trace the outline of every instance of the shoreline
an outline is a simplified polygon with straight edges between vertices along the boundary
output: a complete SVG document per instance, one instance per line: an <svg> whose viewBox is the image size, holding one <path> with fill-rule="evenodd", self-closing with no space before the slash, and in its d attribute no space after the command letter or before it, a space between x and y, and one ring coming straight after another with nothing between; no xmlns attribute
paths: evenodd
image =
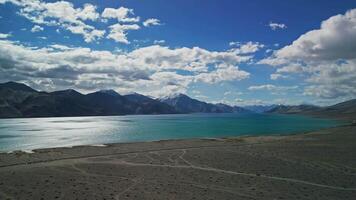
<svg viewBox="0 0 356 200"><path fill-rule="evenodd" d="M344 128L354 128L356 131L356 126L350 123L351 124L340 125L333 127L322 128L317 130L311 131L306 131L294 133L282 134L276 134L254 135L244 135L228 137L216 137L196 138L174 139L151 140L149 141L123 142L108 143L98 144L90 144L70 146L52 147L46 148L30 149L20 150L16 150L5 152L0 152L0 156L5 155L25 155L36 154L45 152L49 152L71 150L84 149L91 148L95 148L102 149L114 147L114 148L122 146L139 146L151 144L168 143L202 142L217 141L215 142L226 141L234 141L243 142L260 141L267 142L274 141L282 139L288 139L296 137L302 137L310 135L319 134L328 134L329 131L334 131L334 129L338 130ZM248 143L248 145L254 145L259 143ZM0 161L0 169L1 167L1 159ZM97 155L93 155L94 157Z"/></svg>
<svg viewBox="0 0 356 200"><path fill-rule="evenodd" d="M199 136L198 137L192 138L188 137L184 138L179 138L163 139L141 140L140 139L134 140L130 140L114 142L105 143L97 143L77 144L70 146L71 145L65 146L49 146L41 145L44 147L25 148L19 149L7 148L9 149L0 150L0 154L16 152L31 153L34 151L43 149L62 148L72 148L78 146L93 146L100 145L123 144L130 143L151 142L171 140L179 140L202 139L209 139L209 137ZM351 120L339 119L327 118L323 118L319 117L300 114L285 114L263 113L259 113L256 115L280 115L289 116L298 115L302 117L307 117L312 118L329 120L334 121L339 123L332 126L324 128L312 130L296 130L283 133L263 133L254 135L253 133L249 133L235 136L224 136L224 134L219 134L222 136L215 137L211 137L216 139L221 138L232 137L232 138L249 136L249 137L272 136L288 135L303 134L313 131L321 130L335 127L352 125L353 124ZM132 116L146 116L148 115L130 115ZM96 116L86 116L89 118L94 117L98 117ZM173 114L174 115L185 115L183 114ZM111 116L100 116L103 117L113 117ZM218 114L227 114L225 113L215 113ZM169 116L171 114L167 114L164 116ZM23 119L29 119L27 118L20 118ZM159 116L158 114L153 116ZM122 117L121 115L116 117ZM69 118L75 118L74 116ZM78 117L81 118L83 117Z"/></svg>
<svg viewBox="0 0 356 200"><path fill-rule="evenodd" d="M65 146L53 147L33 149L24 149L5 151L0 151L0 154L4 154L21 153L29 154L36 153L36 151L48 150L52 150L64 148L67 149L67 148L88 147L106 147L114 145L127 144L136 144L154 142L176 141L189 140L216 140L233 139L248 138L253 137L251 138L260 137L280 137L297 135L301 135L308 134L314 132L341 127L354 126L353 124L348 121L342 120L348 123L332 127L322 128L317 130L311 131L304 131L282 134L278 133L272 134L252 135L254 134L236 136L226 137L204 137L192 138L172 139L152 140L144 141L122 142L107 143L93 144L76 145L72 146Z"/></svg>

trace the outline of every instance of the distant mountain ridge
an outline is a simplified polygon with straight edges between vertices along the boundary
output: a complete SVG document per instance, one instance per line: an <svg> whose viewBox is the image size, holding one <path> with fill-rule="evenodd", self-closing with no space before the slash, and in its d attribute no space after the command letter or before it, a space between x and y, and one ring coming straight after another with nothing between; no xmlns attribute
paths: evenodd
<svg viewBox="0 0 356 200"><path fill-rule="evenodd" d="M121 95L113 90L102 90L87 94L83 94L72 89L50 92L39 92L24 84L13 82L0 83L0 118L25 117L54 117L77 116L119 115L138 114L169 114L188 113L205 112L209 113L238 112L248 112L244 109L239 107L234 107L223 104L212 104L196 100L182 94L175 96L181 98L175 99L164 99L166 100L155 99L136 93L125 95Z"/></svg>
<svg viewBox="0 0 356 200"><path fill-rule="evenodd" d="M160 99L160 101L169 105L175 108L178 112L183 113L246 113L251 112L241 107L235 106L231 106L224 104L218 103L220 104L213 104L200 101L189 97L189 96L183 94L179 94L177 95L176 95Z"/></svg>
<svg viewBox="0 0 356 200"><path fill-rule="evenodd" d="M356 120L356 99L351 100L347 101L344 102L329 106L324 107L320 107L312 105L302 105L292 106L280 105L266 112L269 113L290 114L299 114L315 116L320 117L325 117L342 119L351 120Z"/></svg>
<svg viewBox="0 0 356 200"><path fill-rule="evenodd" d="M30 92L37 92L37 91L30 87L25 84L21 83L13 82L14 81L10 81L5 83L0 83L0 89L10 89L19 91Z"/></svg>
<svg viewBox="0 0 356 200"><path fill-rule="evenodd" d="M123 96L129 100L129 101L134 102L140 105L136 109L137 112L144 114L174 114L179 112L173 107L167 104L163 103L158 100L145 96L141 94L135 93L126 95Z"/></svg>
<svg viewBox="0 0 356 200"><path fill-rule="evenodd" d="M282 105L279 105L265 112L272 113L290 114L294 114L304 112L313 112L319 110L321 107L316 106L312 105L298 105L294 106Z"/></svg>
<svg viewBox="0 0 356 200"><path fill-rule="evenodd" d="M267 112L278 106L278 105L273 104L271 105L252 105L242 107L253 112L258 113L262 113Z"/></svg>

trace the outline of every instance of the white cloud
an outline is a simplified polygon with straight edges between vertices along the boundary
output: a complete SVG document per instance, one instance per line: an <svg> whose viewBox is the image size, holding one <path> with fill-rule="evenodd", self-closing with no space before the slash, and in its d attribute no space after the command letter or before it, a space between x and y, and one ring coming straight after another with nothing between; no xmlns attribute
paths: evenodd
<svg viewBox="0 0 356 200"><path fill-rule="evenodd" d="M250 41L245 43L237 42L230 42L229 44L230 46L234 46L236 48L234 48L229 51L233 51L238 54L249 54L254 53L258 51L266 46L258 42L257 42Z"/></svg>
<svg viewBox="0 0 356 200"><path fill-rule="evenodd" d="M340 98L344 98L348 99L356 97L356 59L347 61L346 63L338 63L322 64L313 66L313 72L310 72L311 75L305 80L311 85L306 88L304 94L328 99L332 98L336 99Z"/></svg>
<svg viewBox="0 0 356 200"><path fill-rule="evenodd" d="M123 7L120 7L116 9L114 8L105 8L101 15L104 18L114 18L118 20L120 22L139 22L140 20L140 18L138 17L130 17L130 15L134 15L134 13L133 9L131 9Z"/></svg>
<svg viewBox="0 0 356 200"><path fill-rule="evenodd" d="M233 41L229 42L229 46L238 46L242 43L238 42Z"/></svg>
<svg viewBox="0 0 356 200"><path fill-rule="evenodd" d="M96 40L101 38L105 35L106 31L104 30L99 30L93 29L89 31L84 27L82 26L70 26L64 25L65 28L70 31L74 34L80 34L84 36L84 41L88 43Z"/></svg>
<svg viewBox="0 0 356 200"><path fill-rule="evenodd" d="M139 58L144 61L145 61L145 65L153 68L166 69L176 69L189 71L196 72L208 72L208 66L223 68L224 63L226 68L230 65L236 65L239 63L248 61L252 57L246 56L241 56L233 52L226 51L224 52L210 51L197 47L189 48L185 47L181 48L171 49L170 48L156 45L140 48L133 51L128 55L130 56Z"/></svg>
<svg viewBox="0 0 356 200"><path fill-rule="evenodd" d="M273 52L273 50L271 49L266 49L266 51L264 52L269 53Z"/></svg>
<svg viewBox="0 0 356 200"><path fill-rule="evenodd" d="M128 44L130 43L127 38L127 31L130 30L137 30L141 28L136 24L120 25L122 24L115 24L108 27L110 28L110 32L107 37L107 38L115 40L117 42L126 43L124 44Z"/></svg>
<svg viewBox="0 0 356 200"><path fill-rule="evenodd" d="M333 16L322 22L319 29L312 30L302 35L291 44L284 47L276 51L269 57L260 61L261 64L267 64L278 67L277 73L286 73L303 74L306 78L306 83L310 85L306 87L304 94L322 98L356 98L356 92L355 88L356 72L356 9L352 9L343 14Z"/></svg>
<svg viewBox="0 0 356 200"><path fill-rule="evenodd" d="M277 72L280 73L301 73L307 70L302 66L299 64L289 64L291 65L287 65L277 69Z"/></svg>
<svg viewBox="0 0 356 200"><path fill-rule="evenodd" d="M154 39L153 44L163 44L167 41L163 40L155 40Z"/></svg>
<svg viewBox="0 0 356 200"><path fill-rule="evenodd" d="M31 32L39 32L44 30L44 28L38 25L34 25L31 30Z"/></svg>
<svg viewBox="0 0 356 200"><path fill-rule="evenodd" d="M126 44L130 43L127 38L127 30L137 30L141 27L136 23L140 21L140 17L136 16L133 9L123 7L115 8L105 8L100 15L97 11L97 6L87 3L80 7L74 7L73 3L66 1L46 2L39 0L1 0L0 5L9 2L20 8L18 14L26 18L36 25L36 27L43 26L53 26L61 28L71 32L71 33L81 35L86 43L93 42L103 38L108 38ZM150 18L144 22L144 26L160 25L159 19ZM104 26L109 26L110 31L105 37L106 31L95 27L99 23L105 23ZM107 25L110 19L116 19L115 25L111 24ZM36 28L32 31L40 31L41 29ZM91 23L88 21L94 21L97 23ZM58 33L61 30L57 29Z"/></svg>
<svg viewBox="0 0 356 200"><path fill-rule="evenodd" d="M96 20L99 15L95 12L96 7L90 4L85 4L83 8L74 8L73 4L66 1L60 1L52 3L48 3L40 1L22 0L23 1L15 0L10 1L21 8L19 14L25 17L37 25L58 26L70 31L75 34L79 34L83 36L86 42L91 42L97 39L102 38L105 31L103 30L96 30L95 27L86 24L83 20Z"/></svg>
<svg viewBox="0 0 356 200"><path fill-rule="evenodd" d="M0 39L5 39L11 36L11 34L8 34L0 33Z"/></svg>
<svg viewBox="0 0 356 200"><path fill-rule="evenodd" d="M10 2L20 7L19 15L23 16L38 25L59 26L65 29L70 31L74 34L79 34L83 36L86 42L91 42L97 39L102 38L105 32L104 30L97 30L92 26L87 24L82 20L96 20L99 16L97 12L95 11L96 7L90 4L86 4L81 8L74 8L74 5L72 3L65 1L61 1L50 3L40 1L24 0L9 0L4 2Z"/></svg>
<svg viewBox="0 0 356 200"><path fill-rule="evenodd" d="M249 78L250 75L251 74L245 71L239 70L237 66L233 66L231 65L225 68L219 68L215 71L207 73L202 73L196 76L195 80L207 83L212 84L218 83L224 81L233 81L245 79Z"/></svg>
<svg viewBox="0 0 356 200"><path fill-rule="evenodd" d="M230 91L226 91L228 92L224 92L224 96L227 96L233 93Z"/></svg>
<svg viewBox="0 0 356 200"><path fill-rule="evenodd" d="M276 58L281 57L286 59L297 60L307 59L309 61L315 60L318 61L344 59L355 59L356 57L355 50L356 52L356 43L355 45L356 37L355 31L356 23L356 9L348 11L345 15L337 15L330 18L322 23L320 29L310 31L302 35L290 45L287 46L276 52Z"/></svg>
<svg viewBox="0 0 356 200"><path fill-rule="evenodd" d="M306 95L309 95L319 97L323 99L338 99L344 97L349 97L351 93L352 94L356 94L356 89L354 86L341 84L341 85L337 87L333 87L332 85L315 85L307 86L304 91L305 96ZM347 98L343 100L347 100L349 98Z"/></svg>
<svg viewBox="0 0 356 200"><path fill-rule="evenodd" d="M144 86L149 88L148 89L153 91L151 95L159 97L161 97L173 94L180 93L184 93L188 90L188 85L192 82L193 78L192 76L186 76L180 75L174 72L161 71L153 74L150 78L152 80L152 84L148 86Z"/></svg>
<svg viewBox="0 0 356 200"><path fill-rule="evenodd" d="M75 15L79 18L83 20L90 20L94 21L98 19L99 17L99 13L96 12L96 6L95 6L91 4L84 4L84 5L83 9L79 9L77 14Z"/></svg>
<svg viewBox="0 0 356 200"><path fill-rule="evenodd" d="M195 95L194 98L198 99L199 101L199 99L203 100L207 100L210 98L208 96L199 94L197 95Z"/></svg>
<svg viewBox="0 0 356 200"><path fill-rule="evenodd" d="M155 96L166 95L170 93L185 92L190 84L194 82L216 83L224 81L235 81L247 78L249 77L249 73L239 69L237 65L249 59L231 52L222 52L210 51L196 47L192 48L176 48L172 49L156 45L141 48L128 52L115 53L107 51L96 51L88 48L74 47L70 47L58 44L53 44L44 48L25 46L13 41L4 40L0 40L0 80L24 81L38 89L47 89L51 90L69 88L69 87L78 89L82 91L91 91L103 88L112 88L122 92L134 91ZM184 75L178 74L176 70L185 71Z"/></svg>
<svg viewBox="0 0 356 200"><path fill-rule="evenodd" d="M288 78L288 76L286 75L279 74L277 73L273 73L275 74L271 74L270 77L271 80L275 80Z"/></svg>
<svg viewBox="0 0 356 200"><path fill-rule="evenodd" d="M51 47L55 49L61 50L65 51L63 50L71 50L76 48L72 48L64 45L54 44L52 45L48 45Z"/></svg>
<svg viewBox="0 0 356 200"><path fill-rule="evenodd" d="M161 25L160 20L153 18L151 18L146 20L143 22L143 25L146 27L152 26Z"/></svg>
<svg viewBox="0 0 356 200"><path fill-rule="evenodd" d="M267 102L269 103L262 101L264 100L256 99L244 99L239 98L235 99L235 103L234 101L233 104L241 106L257 105L266 105L271 104L271 102Z"/></svg>
<svg viewBox="0 0 356 200"><path fill-rule="evenodd" d="M268 25L272 30L282 29L286 29L287 27L285 24L281 23L270 22Z"/></svg>
<svg viewBox="0 0 356 200"><path fill-rule="evenodd" d="M278 86L270 84L265 84L267 85L262 85L252 86L248 87L248 90L254 91L259 90L278 91L289 90L293 90L298 88L298 86Z"/></svg>
<svg viewBox="0 0 356 200"><path fill-rule="evenodd" d="M201 94L201 91L197 90L193 90L192 93L193 94L198 95L196 94Z"/></svg>

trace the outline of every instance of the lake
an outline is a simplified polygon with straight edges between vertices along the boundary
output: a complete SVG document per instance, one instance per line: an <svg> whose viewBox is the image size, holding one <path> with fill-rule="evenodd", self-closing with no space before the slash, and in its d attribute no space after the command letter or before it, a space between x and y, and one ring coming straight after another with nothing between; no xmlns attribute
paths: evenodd
<svg viewBox="0 0 356 200"><path fill-rule="evenodd" d="M291 134L309 131L341 125L341 121L314 118L310 117L294 115L260 114L183 114L179 115L142 115L120 116L72 117L38 118L0 119L0 151L4 152L16 150L29 150L41 148L60 147L64 147L80 145L87 145L144 141L150 141L172 139L201 138L227 137L231 136L252 135Z"/></svg>

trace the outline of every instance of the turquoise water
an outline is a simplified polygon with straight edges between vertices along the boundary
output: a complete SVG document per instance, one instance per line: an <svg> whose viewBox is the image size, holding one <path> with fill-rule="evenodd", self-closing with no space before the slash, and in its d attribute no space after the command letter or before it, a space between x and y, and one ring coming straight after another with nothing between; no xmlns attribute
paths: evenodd
<svg viewBox="0 0 356 200"><path fill-rule="evenodd" d="M188 115L153 115L90 117L41 118L17 119L0 119L0 151L27 150L42 148L71 146L82 145L99 144L123 142L148 141L170 139L197 138L225 137L229 136L252 135L290 134L315 130L339 125L343 122L331 120L313 118L304 116L290 115L245 114L190 114Z"/></svg>

